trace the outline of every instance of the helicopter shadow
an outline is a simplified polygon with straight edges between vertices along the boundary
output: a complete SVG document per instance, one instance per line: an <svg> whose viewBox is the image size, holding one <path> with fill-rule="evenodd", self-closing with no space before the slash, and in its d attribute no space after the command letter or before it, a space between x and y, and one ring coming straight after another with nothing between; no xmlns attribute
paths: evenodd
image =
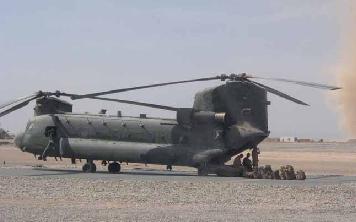
<svg viewBox="0 0 356 222"><path fill-rule="evenodd" d="M99 175L118 176L122 175L133 176L146 176L167 177L195 177L196 175L187 172L175 171L150 170L136 169L122 171L122 172L114 174L108 172L102 171L98 171L94 173L86 173L79 170L73 169L60 169L40 168L33 168L32 170L39 172L38 174L32 174L27 176L31 176L37 177L48 176L56 176L77 175L94 175L92 176ZM39 173L42 171L44 173ZM48 173L48 172L52 172L53 173Z"/></svg>
<svg viewBox="0 0 356 222"><path fill-rule="evenodd" d="M152 170L144 170L132 169L134 170L120 172L118 175L124 175L143 176L149 176L166 177L168 176L173 177L195 177L197 176L186 172L176 171L170 171Z"/></svg>
<svg viewBox="0 0 356 222"><path fill-rule="evenodd" d="M38 174L32 174L27 176L31 176L35 177L46 176L52 176L69 175L82 174L84 173L78 170L70 169L58 169L40 168L33 168L32 170L39 172ZM45 173L40 173L41 171ZM48 172L53 172L51 173L46 173ZM55 172L57 173L54 173Z"/></svg>

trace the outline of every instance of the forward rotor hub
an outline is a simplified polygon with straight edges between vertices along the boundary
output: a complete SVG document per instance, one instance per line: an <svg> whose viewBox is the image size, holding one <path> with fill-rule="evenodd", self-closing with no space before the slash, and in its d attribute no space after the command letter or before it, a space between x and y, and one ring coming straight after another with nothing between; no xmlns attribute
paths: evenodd
<svg viewBox="0 0 356 222"><path fill-rule="evenodd" d="M236 73L232 73L229 75L225 74L221 74L221 75L217 77L221 79L221 81L226 81L227 79L231 81L244 81L251 77L252 76L250 76L246 73L234 74Z"/></svg>

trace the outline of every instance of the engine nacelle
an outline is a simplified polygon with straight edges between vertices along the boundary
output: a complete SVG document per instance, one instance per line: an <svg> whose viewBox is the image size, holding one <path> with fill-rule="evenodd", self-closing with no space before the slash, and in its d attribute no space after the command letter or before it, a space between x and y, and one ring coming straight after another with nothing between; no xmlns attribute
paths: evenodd
<svg viewBox="0 0 356 222"><path fill-rule="evenodd" d="M218 113L207 111L199 111L193 113L193 119L194 123L202 124L217 123L225 124L226 122L226 113Z"/></svg>
<svg viewBox="0 0 356 222"><path fill-rule="evenodd" d="M220 112L222 113L218 113L210 111L197 111L193 109L189 108L183 108L185 109L180 109L177 113L177 120L180 125L186 126L190 126L196 124L226 124L227 122L227 117L226 113Z"/></svg>

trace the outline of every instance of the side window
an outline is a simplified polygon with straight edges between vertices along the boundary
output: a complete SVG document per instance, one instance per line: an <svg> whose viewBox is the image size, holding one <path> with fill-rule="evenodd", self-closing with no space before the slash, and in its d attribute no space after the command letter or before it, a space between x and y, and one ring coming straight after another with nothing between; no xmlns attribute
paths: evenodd
<svg viewBox="0 0 356 222"><path fill-rule="evenodd" d="M242 115L245 116L250 116L252 113L252 109L250 108L243 108L241 112Z"/></svg>

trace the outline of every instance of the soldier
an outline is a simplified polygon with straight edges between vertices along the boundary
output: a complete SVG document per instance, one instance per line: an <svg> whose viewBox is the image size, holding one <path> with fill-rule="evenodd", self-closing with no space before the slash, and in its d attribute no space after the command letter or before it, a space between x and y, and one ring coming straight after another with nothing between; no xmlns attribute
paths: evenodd
<svg viewBox="0 0 356 222"><path fill-rule="evenodd" d="M238 168L242 166L242 162L243 154L241 154L237 155L238 156L234 159L233 166L234 168Z"/></svg>
<svg viewBox="0 0 356 222"><path fill-rule="evenodd" d="M49 142L47 146L44 150L42 155L41 158L43 161L47 161L47 155L51 152L55 151L56 147L55 143L56 137L56 129L51 127L51 128L46 129L45 135L49 138Z"/></svg>
<svg viewBox="0 0 356 222"><path fill-rule="evenodd" d="M258 156L260 153L259 149L256 147L255 146L252 150L252 162L253 168L257 168L258 166L258 165L259 159L258 161Z"/></svg>
<svg viewBox="0 0 356 222"><path fill-rule="evenodd" d="M243 160L243 165L246 171L251 172L252 170L252 161L248 158L250 158L250 153L247 153L247 155Z"/></svg>

